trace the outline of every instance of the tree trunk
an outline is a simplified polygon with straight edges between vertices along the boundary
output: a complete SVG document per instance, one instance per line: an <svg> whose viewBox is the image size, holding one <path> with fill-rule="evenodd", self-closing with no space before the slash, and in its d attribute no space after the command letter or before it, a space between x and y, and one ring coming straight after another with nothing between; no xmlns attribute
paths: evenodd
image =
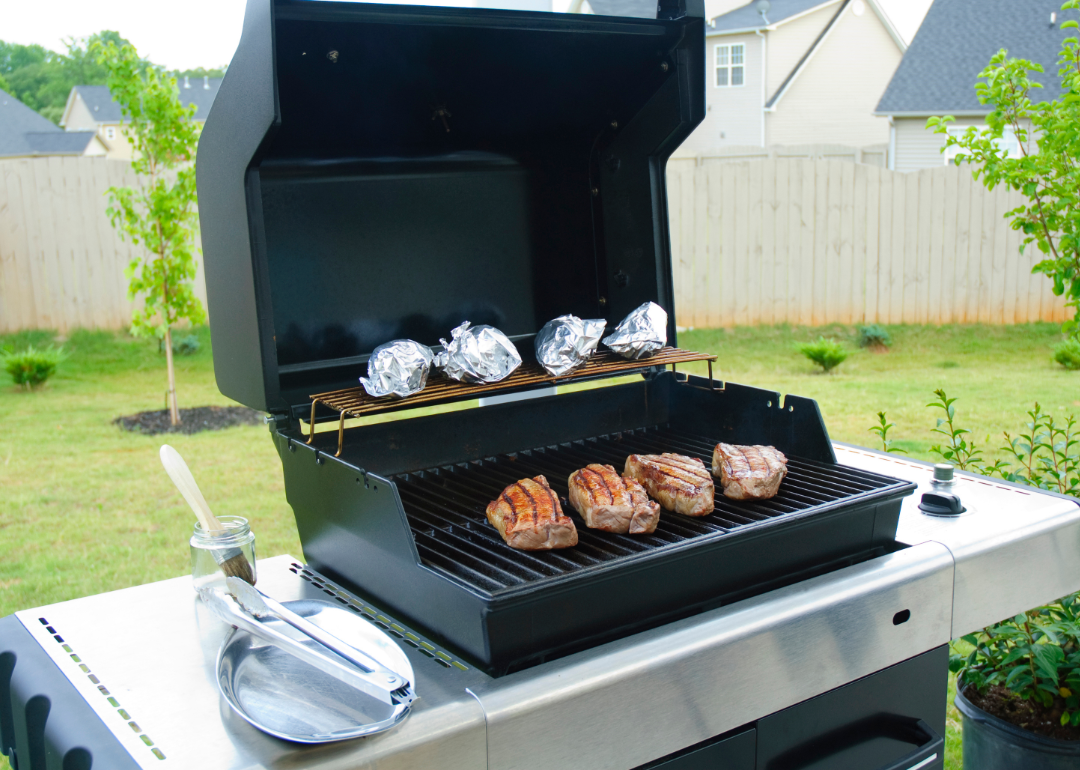
<svg viewBox="0 0 1080 770"><path fill-rule="evenodd" d="M181 422L176 395L174 362L170 328L167 324L165 327L165 345L167 364L168 390L168 406L170 414L170 422L173 427L178 426Z"/></svg>

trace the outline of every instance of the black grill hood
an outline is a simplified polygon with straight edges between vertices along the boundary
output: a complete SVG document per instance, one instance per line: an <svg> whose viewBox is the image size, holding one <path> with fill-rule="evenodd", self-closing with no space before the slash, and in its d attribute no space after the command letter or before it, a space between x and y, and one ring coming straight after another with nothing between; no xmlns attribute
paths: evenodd
<svg viewBox="0 0 1080 770"><path fill-rule="evenodd" d="M547 320L565 313L618 321L641 302L652 300L669 310L669 341L676 341L664 168L668 157L704 117L704 1L660 0L657 19L292 0L249 0L241 40L202 133L197 160L201 228L217 381L222 393L253 408L278 413L308 401L308 394L354 385L374 346L403 336L434 346L463 320L494 324L516 340L524 356L532 352L531 338Z"/></svg>

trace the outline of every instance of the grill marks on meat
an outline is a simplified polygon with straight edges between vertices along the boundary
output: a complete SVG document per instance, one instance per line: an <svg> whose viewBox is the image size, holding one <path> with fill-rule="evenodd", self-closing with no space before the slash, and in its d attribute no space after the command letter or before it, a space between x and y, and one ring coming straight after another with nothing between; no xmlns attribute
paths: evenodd
<svg viewBox="0 0 1080 770"><path fill-rule="evenodd" d="M531 479L523 479L505 488L499 497L488 505L486 511L488 520L497 529L509 547L523 550L547 550L575 546L578 542L577 530L572 520L564 514L556 495L551 489L545 477L541 475Z"/></svg>
<svg viewBox="0 0 1080 770"><path fill-rule="evenodd" d="M724 496L736 500L767 499L776 495L782 480L787 474L786 457L772 446L743 446L720 443L715 447L712 463L712 474L720 478Z"/></svg>
<svg viewBox="0 0 1080 770"><path fill-rule="evenodd" d="M664 508L684 515L696 517L703 516L714 510L714 483L708 471L700 459L672 453L657 455L630 455L627 459L624 475L634 479L642 485L651 497L658 501Z"/></svg>
<svg viewBox="0 0 1080 770"><path fill-rule="evenodd" d="M622 477L611 465L591 464L569 475L569 502L582 516L589 528L620 534L647 534L655 531L659 518L660 506L649 499L642 485L632 478Z"/></svg>

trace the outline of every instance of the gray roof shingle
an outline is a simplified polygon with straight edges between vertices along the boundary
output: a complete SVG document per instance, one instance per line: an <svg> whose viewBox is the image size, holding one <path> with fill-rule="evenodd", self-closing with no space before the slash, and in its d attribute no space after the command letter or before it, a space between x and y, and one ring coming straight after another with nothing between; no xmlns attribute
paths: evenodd
<svg viewBox="0 0 1080 770"><path fill-rule="evenodd" d="M787 19L826 4L829 0L771 0L769 11L765 14L766 22L755 6L757 0L752 0L746 5L735 9L712 20L713 28L707 30L707 34L737 30L758 29L785 21Z"/></svg>
<svg viewBox="0 0 1080 770"><path fill-rule="evenodd" d="M81 155L94 136L94 132L64 132L48 120L6 92L0 90L0 157L24 156L39 154L46 155L69 154Z"/></svg>
<svg viewBox="0 0 1080 770"><path fill-rule="evenodd" d="M657 11L657 0L588 0L590 6L595 14L600 15L634 17L655 19Z"/></svg>
<svg viewBox="0 0 1080 770"><path fill-rule="evenodd" d="M885 91L876 109L876 113L893 115L903 113L922 115L965 112L988 113L989 109L978 102L974 88L979 73L999 49L1006 48L1010 57L1027 59L1043 65L1045 74L1032 76L1045 87L1032 92L1033 101L1056 98L1061 92L1057 71L1057 56L1062 40L1073 30L1060 30L1061 21L1077 18L1077 11L1061 12L1062 0L935 0ZM1050 25L1051 12L1057 13L1057 24Z"/></svg>
<svg viewBox="0 0 1080 770"><path fill-rule="evenodd" d="M178 84L181 102L186 106L193 103L198 106L194 118L198 120L205 120L223 79L214 77L206 81L199 78L194 78L187 81L180 79ZM92 86L80 85L74 89L84 101L96 120L101 123L120 123L123 116L119 105L112 98L107 86L99 85Z"/></svg>

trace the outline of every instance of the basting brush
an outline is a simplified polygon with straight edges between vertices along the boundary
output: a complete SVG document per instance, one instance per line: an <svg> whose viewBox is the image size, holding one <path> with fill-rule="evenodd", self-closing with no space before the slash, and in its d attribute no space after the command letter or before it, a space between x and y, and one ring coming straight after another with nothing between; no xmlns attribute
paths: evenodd
<svg viewBox="0 0 1080 770"><path fill-rule="evenodd" d="M193 477L186 463L175 449L166 444L160 447L160 459L168 475L196 515L204 530L212 536L226 535L228 531L212 513ZM226 576L239 578L252 585L256 582L248 559L239 548L212 549L214 558Z"/></svg>

